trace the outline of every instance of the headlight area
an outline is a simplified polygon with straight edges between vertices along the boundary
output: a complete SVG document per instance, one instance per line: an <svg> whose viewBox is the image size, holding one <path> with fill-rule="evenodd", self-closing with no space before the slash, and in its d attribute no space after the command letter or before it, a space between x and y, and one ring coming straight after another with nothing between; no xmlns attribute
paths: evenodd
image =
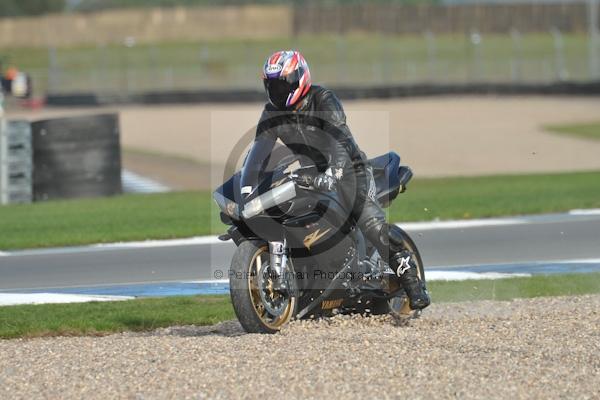
<svg viewBox="0 0 600 400"><path fill-rule="evenodd" d="M268 209L286 202L296 197L295 183L290 181L279 186L261 195L245 204L242 213L243 219L248 219L260 214Z"/></svg>
<svg viewBox="0 0 600 400"><path fill-rule="evenodd" d="M223 213L232 218L240 220L239 209L238 204L223 196L221 193L215 192L213 194L213 198Z"/></svg>

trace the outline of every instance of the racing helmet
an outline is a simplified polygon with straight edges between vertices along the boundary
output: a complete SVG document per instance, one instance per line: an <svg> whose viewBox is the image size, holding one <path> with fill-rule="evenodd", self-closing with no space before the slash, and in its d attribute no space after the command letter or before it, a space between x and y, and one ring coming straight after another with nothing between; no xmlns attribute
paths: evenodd
<svg viewBox="0 0 600 400"><path fill-rule="evenodd" d="M303 97L307 94L311 86L311 78L307 62L301 54L297 51L288 50L290 51L279 51L268 57L263 67L263 83L270 102L274 106L278 109L283 110L289 109L299 103Z"/></svg>

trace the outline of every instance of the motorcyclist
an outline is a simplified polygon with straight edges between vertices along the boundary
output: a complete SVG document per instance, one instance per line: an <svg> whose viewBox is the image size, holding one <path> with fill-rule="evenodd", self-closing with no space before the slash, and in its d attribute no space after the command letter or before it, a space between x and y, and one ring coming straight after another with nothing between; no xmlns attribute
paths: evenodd
<svg viewBox="0 0 600 400"><path fill-rule="evenodd" d="M309 157L317 164L321 173L314 179L313 186L321 191L336 191L351 210L351 216L367 237L396 273L409 298L411 309L423 309L431 303L428 292L419 278L416 266L405 244L402 231L394 225L386 222L384 213L375 197L376 191L372 170L365 155L358 147L346 123L346 118L341 103L332 91L320 86L312 85L308 64L298 51L278 51L267 58L263 68L263 82L269 102L265 106L257 127L255 142L262 142L252 147L251 152L263 152L266 158L278 139L293 151ZM251 188L246 186L242 176L242 194L250 192ZM259 154L247 159L262 159Z"/></svg>

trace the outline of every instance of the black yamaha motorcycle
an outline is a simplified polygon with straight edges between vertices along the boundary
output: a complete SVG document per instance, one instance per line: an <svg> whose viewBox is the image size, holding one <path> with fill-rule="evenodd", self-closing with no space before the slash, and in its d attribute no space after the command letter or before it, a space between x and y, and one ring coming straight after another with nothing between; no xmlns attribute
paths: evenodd
<svg viewBox="0 0 600 400"><path fill-rule="evenodd" d="M318 172L314 165L303 165L301 158L290 154L278 157L273 153L271 160L273 166L257 173L252 186L242 188L240 182L243 170L236 173L212 194L221 210L221 221L230 226L226 234L220 236L221 240L233 240L237 246L229 272L231 298L235 312L243 328L249 333L273 333L294 318L299 319L331 316L336 313L368 313L376 315L390 313L399 318L409 318L418 315L418 311L411 310L406 296L395 273L369 243L348 215L336 193L325 193L314 190L310 184ZM400 165L400 157L394 152L369 160L373 169L377 191L377 200L386 208L406 187L412 176L410 168ZM422 260L413 241L405 233L405 244L412 253L421 280L425 282ZM257 163L246 162L244 168Z"/></svg>

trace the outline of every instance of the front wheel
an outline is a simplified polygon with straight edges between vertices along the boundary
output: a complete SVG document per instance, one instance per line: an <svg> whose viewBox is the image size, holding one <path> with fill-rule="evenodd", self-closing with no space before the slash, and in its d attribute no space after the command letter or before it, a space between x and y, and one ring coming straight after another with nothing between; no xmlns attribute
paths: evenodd
<svg viewBox="0 0 600 400"><path fill-rule="evenodd" d="M254 240L241 242L234 254L231 262L230 281L230 294L234 310L239 321L246 332L251 333L274 333L278 331L293 318L296 312L297 304L297 296L294 290L295 282L286 282L288 290L282 291L277 290L271 269L268 247L264 242ZM288 261L288 272L286 276L293 280L294 274L290 273L292 261Z"/></svg>

